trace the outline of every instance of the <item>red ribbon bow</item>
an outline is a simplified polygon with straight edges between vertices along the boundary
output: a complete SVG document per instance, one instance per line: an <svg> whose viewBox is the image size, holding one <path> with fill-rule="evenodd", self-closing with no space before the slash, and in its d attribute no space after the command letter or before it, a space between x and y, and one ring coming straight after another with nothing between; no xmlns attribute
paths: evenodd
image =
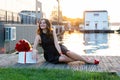
<svg viewBox="0 0 120 80"><path fill-rule="evenodd" d="M19 52L25 51L26 52L31 50L31 45L27 40L23 39L21 41L20 39L18 43L16 43L15 50L17 50Z"/></svg>

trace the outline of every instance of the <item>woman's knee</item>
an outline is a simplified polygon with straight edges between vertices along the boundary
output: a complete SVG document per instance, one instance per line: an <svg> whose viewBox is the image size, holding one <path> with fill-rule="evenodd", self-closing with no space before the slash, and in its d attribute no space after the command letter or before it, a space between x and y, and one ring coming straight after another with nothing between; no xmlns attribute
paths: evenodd
<svg viewBox="0 0 120 80"><path fill-rule="evenodd" d="M67 57L68 56L63 55L59 57L59 61L62 62L67 62L72 60Z"/></svg>
<svg viewBox="0 0 120 80"><path fill-rule="evenodd" d="M61 62L62 62L66 61L65 57L61 56L59 58L60 63Z"/></svg>
<svg viewBox="0 0 120 80"><path fill-rule="evenodd" d="M67 51L66 54L67 55L71 54L72 52L71 51Z"/></svg>

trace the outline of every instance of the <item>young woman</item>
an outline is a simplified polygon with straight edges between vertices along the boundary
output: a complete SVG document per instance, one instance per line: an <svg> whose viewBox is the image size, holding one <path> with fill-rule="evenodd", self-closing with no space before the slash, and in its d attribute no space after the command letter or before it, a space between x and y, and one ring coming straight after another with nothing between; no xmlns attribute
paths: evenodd
<svg viewBox="0 0 120 80"><path fill-rule="evenodd" d="M46 60L47 61L55 64L58 63L64 62L67 63L77 61L82 61L86 63L97 64L99 64L99 61L97 60L90 60L82 58L81 56L76 54L77 53L72 52L65 47L64 45L58 44L58 40L56 34L56 30L54 27L52 30L50 22L48 19L41 19L38 24L37 34L34 42L33 48L33 52L36 56L37 51L36 48L39 43L42 47L44 51L44 57Z"/></svg>

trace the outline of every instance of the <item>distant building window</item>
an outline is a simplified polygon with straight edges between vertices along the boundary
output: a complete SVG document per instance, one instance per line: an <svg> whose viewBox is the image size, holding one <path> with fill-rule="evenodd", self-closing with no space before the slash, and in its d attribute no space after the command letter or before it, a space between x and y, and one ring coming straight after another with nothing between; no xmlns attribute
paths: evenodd
<svg viewBox="0 0 120 80"><path fill-rule="evenodd" d="M98 23L98 21L95 21L95 23Z"/></svg>
<svg viewBox="0 0 120 80"><path fill-rule="evenodd" d="M106 23L108 21L103 21L103 23Z"/></svg>
<svg viewBox="0 0 120 80"><path fill-rule="evenodd" d="M86 26L89 26L90 21L86 21Z"/></svg>
<svg viewBox="0 0 120 80"><path fill-rule="evenodd" d="M99 16L99 14L98 13L94 13L94 16Z"/></svg>
<svg viewBox="0 0 120 80"><path fill-rule="evenodd" d="M96 22L95 25L96 30L98 25Z"/></svg>
<svg viewBox="0 0 120 80"><path fill-rule="evenodd" d="M88 22L86 25L87 26L89 26Z"/></svg>

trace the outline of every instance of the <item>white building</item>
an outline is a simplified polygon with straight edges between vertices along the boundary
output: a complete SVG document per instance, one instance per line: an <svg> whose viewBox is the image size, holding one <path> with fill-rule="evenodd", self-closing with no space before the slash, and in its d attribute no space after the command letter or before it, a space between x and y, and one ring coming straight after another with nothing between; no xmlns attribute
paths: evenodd
<svg viewBox="0 0 120 80"><path fill-rule="evenodd" d="M105 10L97 10L93 11L85 11L84 14L84 28L82 29L87 30L109 30L108 16L108 12Z"/></svg>

